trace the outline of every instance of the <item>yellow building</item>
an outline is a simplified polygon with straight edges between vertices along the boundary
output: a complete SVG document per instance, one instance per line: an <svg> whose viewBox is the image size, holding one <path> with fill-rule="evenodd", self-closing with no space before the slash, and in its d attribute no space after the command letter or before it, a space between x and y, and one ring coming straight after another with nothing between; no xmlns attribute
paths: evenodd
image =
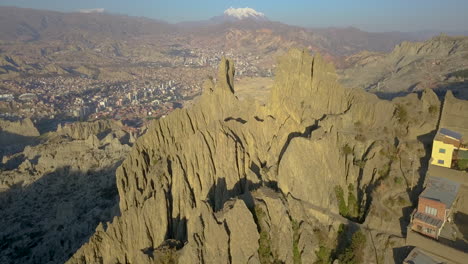
<svg viewBox="0 0 468 264"><path fill-rule="evenodd" d="M448 168L451 168L452 164L452 160L454 159L454 151L458 150L461 146L461 134L444 128L441 128L437 133L434 139L433 144L431 159L431 164Z"/></svg>
<svg viewBox="0 0 468 264"><path fill-rule="evenodd" d="M431 164L449 168L451 167L455 146L451 144L447 144L441 141L435 140L434 139L433 144L431 159Z"/></svg>

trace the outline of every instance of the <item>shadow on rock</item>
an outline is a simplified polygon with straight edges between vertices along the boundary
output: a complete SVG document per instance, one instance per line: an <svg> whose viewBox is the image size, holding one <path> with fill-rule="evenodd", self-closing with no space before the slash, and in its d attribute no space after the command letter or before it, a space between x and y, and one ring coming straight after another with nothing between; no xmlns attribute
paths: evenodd
<svg viewBox="0 0 468 264"><path fill-rule="evenodd" d="M41 141L40 137L25 136L12 133L5 131L0 131L0 166L1 164L1 159L3 155L10 155L15 153L22 152L26 146L34 146L40 143Z"/></svg>
<svg viewBox="0 0 468 264"><path fill-rule="evenodd" d="M417 137L417 140L423 144L424 146L425 155L419 159L419 163L420 161L420 166L418 170L418 180L416 184L413 188L413 190L409 190L409 195L413 204L416 204L420 193L422 192L424 186L425 176L428 170L429 166L429 162L431 157L432 151L432 142L436 134L436 130L435 130L423 135Z"/></svg>
<svg viewBox="0 0 468 264"><path fill-rule="evenodd" d="M399 219L401 231L402 236L406 236L408 228L408 227L410 224L410 216L414 209L412 206L402 207L402 215Z"/></svg>
<svg viewBox="0 0 468 264"><path fill-rule="evenodd" d="M0 194L0 250L0 263L63 263L90 238L100 222L111 221L113 217L120 214L118 206L118 192L115 181L115 170L120 163L116 163L112 166L106 168L84 172L78 171L73 171L68 167L64 167L47 174L28 186L13 188Z"/></svg>
<svg viewBox="0 0 468 264"><path fill-rule="evenodd" d="M248 193L261 187L261 183L254 183L244 178L239 181L230 189L227 188L226 178L219 178L215 184L209 190L207 199L213 210L213 211L217 212L223 208L225 202L232 198Z"/></svg>

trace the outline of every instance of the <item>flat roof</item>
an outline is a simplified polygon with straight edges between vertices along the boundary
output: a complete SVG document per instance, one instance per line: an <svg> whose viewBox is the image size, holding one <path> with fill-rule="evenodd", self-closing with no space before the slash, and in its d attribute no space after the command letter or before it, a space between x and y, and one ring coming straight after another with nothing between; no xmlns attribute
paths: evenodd
<svg viewBox="0 0 468 264"><path fill-rule="evenodd" d="M460 185L459 183L452 181L448 179L444 178L429 176L426 181L426 186L425 190L421 193L420 197L429 199L439 201L445 204L447 209L451 207L457 195Z"/></svg>
<svg viewBox="0 0 468 264"><path fill-rule="evenodd" d="M439 133L443 135L447 136L460 140L462 139L462 135L460 133L444 128L440 128Z"/></svg>
<svg viewBox="0 0 468 264"><path fill-rule="evenodd" d="M440 128L444 128L449 129L458 133L462 135L463 142L461 143L468 144L468 100L457 99L453 95L451 91L447 91L443 105L442 114L440 120Z"/></svg>
<svg viewBox="0 0 468 264"><path fill-rule="evenodd" d="M417 248L414 248L408 255L406 259L404 261L405 264L439 264L444 263L435 260L429 256L423 251Z"/></svg>

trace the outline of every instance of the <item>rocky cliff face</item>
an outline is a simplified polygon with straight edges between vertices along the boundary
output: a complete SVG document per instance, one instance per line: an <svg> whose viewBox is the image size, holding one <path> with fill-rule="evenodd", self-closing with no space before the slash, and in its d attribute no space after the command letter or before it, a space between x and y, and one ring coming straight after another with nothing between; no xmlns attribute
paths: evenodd
<svg viewBox="0 0 468 264"><path fill-rule="evenodd" d="M438 114L429 114L429 107L440 107L440 103L432 91L427 91L420 99L414 96L394 102L380 100L375 96L360 90L346 89L340 86L333 68L318 56L312 58L306 51L292 50L281 58L270 101L265 106L250 100L240 101L235 95L233 62L225 59L220 64L217 82L207 81L203 93L190 109L177 110L165 118L153 122L146 134L139 138L127 158L118 169L116 179L120 197L119 204L121 215L114 218L112 222L100 225L90 240L77 251L67 263L163 263L171 259L186 263L270 263L275 260L287 263L297 262L312 263L317 259L314 253L318 248L320 230L329 230L329 238L335 233L340 223L349 223L345 216L358 224L365 221L369 229L384 237L376 247L391 252L386 246L390 235L400 234L399 218L391 218L385 228L371 221L377 211L371 199L380 195L381 186L393 186L394 179L387 176L398 168L393 156L404 143L413 142L406 148L420 151L418 155L424 156L424 145L417 141L417 137L435 130ZM343 197L355 196L355 205L351 206L350 198L344 205L350 208L347 213L343 211L337 189L341 189ZM392 195L402 195L409 199L404 186L396 187Z"/></svg>
<svg viewBox="0 0 468 264"><path fill-rule="evenodd" d="M354 88L361 88L370 91L384 93L396 93L417 91L421 91L427 88L446 90L444 89L456 90L465 97L467 96L463 89L467 87L466 81L467 77L459 76L458 71L468 69L467 59L468 59L468 37L457 37L439 36L425 42L404 42L396 46L394 50L388 54L373 55L370 60L368 54L362 54L362 59L360 60L355 57L349 59L356 65L341 72L341 81L346 86Z"/></svg>

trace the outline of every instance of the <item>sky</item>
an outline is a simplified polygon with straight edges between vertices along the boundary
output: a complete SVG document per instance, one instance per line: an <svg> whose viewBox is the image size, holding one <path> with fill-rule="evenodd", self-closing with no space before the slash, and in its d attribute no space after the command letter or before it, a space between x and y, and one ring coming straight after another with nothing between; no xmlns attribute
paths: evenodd
<svg viewBox="0 0 468 264"><path fill-rule="evenodd" d="M249 7L265 14L271 20L278 21L288 24L309 27L344 27L353 26L368 31L421 31L425 30L438 31L468 31L468 0L462 0L310 0L290 0L286 1L272 0L255 0L251 1L229 0L93 0L0 0L0 5L24 7L70 12L85 9L103 8L107 12L158 19L173 23L183 21L191 21L204 20L222 14L224 10L230 7Z"/></svg>

